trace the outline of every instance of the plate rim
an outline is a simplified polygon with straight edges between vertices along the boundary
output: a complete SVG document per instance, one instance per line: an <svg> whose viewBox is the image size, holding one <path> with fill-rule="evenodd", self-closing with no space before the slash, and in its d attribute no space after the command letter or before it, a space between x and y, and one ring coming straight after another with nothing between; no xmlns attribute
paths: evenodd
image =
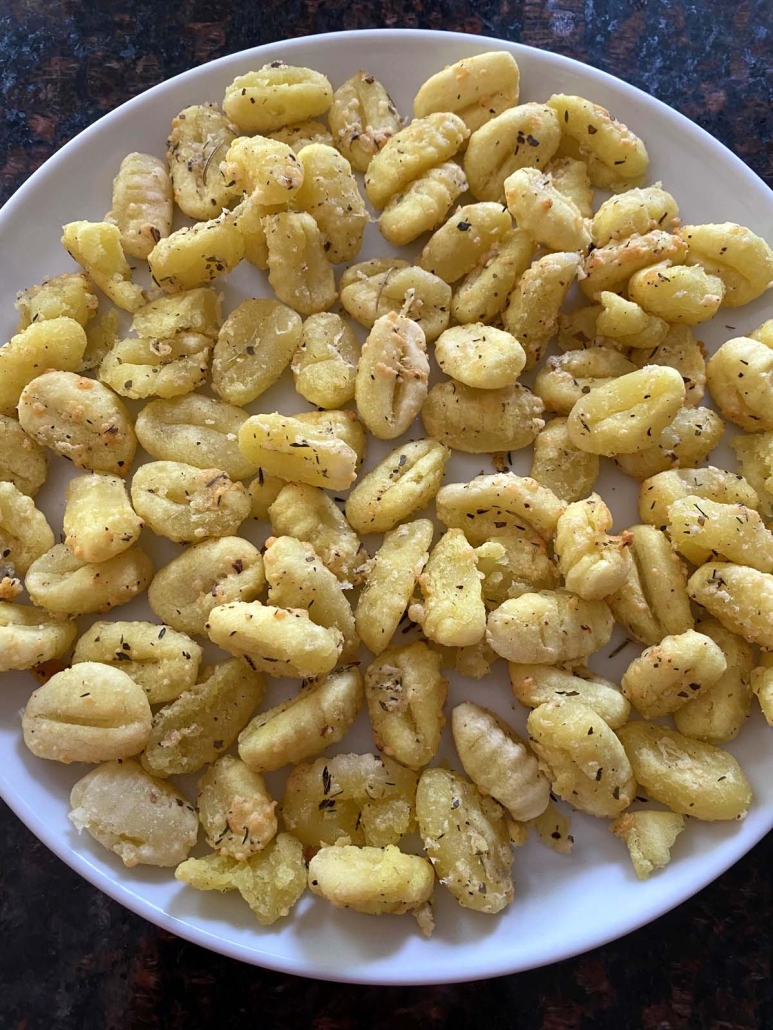
<svg viewBox="0 0 773 1030"><path fill-rule="evenodd" d="M165 911L91 864L87 853L74 851L45 824L0 770L0 796L31 833L77 874L130 911L162 929L199 946L240 961L282 973L339 983L408 986L469 982L528 971L583 954L632 933L673 910L706 887L748 854L773 827L773 809L767 823L763 819L750 842L730 838L712 863L705 854L700 874L683 890L668 894L639 918L622 917L607 923L604 930L586 935L580 945L573 941L547 959L514 963L505 956L498 960L489 958L484 967L436 973L430 976L422 968L372 976L364 966L334 974L327 970L308 968L308 954L301 958L262 953L261 949L226 940L202 926L196 926ZM491 35L418 28L368 28L306 35L264 43L229 54L166 78L100 116L59 148L19 186L0 209L0 234L6 218L11 218L30 193L56 172L58 163L90 135L99 133L107 121L117 118L128 109L147 103L149 93L160 94L188 77L194 78L201 69L254 59L280 47L290 50L327 41L368 43L379 38L403 39L410 37L470 43L475 46L504 47L518 54L543 55L630 95L661 116L666 116L700 145L722 149L733 170L754 189L770 190L764 180L727 146L681 112L629 82L573 57Z"/></svg>

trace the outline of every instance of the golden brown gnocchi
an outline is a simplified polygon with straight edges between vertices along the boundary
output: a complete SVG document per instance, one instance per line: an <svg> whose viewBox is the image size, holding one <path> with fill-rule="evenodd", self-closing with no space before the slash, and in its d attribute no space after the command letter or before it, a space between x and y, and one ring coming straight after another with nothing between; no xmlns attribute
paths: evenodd
<svg viewBox="0 0 773 1030"><path fill-rule="evenodd" d="M296 763L313 756L340 741L351 726L363 703L362 676L354 665L336 670L326 676L306 681L296 695L274 707L257 714L239 734L238 746L240 757L250 769L260 772L274 770L291 763Z"/></svg>

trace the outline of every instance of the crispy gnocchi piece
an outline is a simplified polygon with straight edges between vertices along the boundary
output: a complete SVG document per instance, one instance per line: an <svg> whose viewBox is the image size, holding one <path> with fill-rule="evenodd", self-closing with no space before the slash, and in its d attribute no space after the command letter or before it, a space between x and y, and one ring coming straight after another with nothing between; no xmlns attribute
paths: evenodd
<svg viewBox="0 0 773 1030"><path fill-rule="evenodd" d="M710 500L716 503L728 505L743 505L747 508L757 509L760 505L759 497L748 481L741 476L712 466L704 468L669 470L648 478L641 485L639 496L639 514L642 522L663 530L668 526L670 509L675 501L691 497Z"/></svg>
<svg viewBox="0 0 773 1030"><path fill-rule="evenodd" d="M128 472L136 452L137 440L129 413L119 398L105 385L68 371L49 371L37 377L23 390L18 407L20 425L32 438L72 461L76 468L123 476Z"/></svg>
<svg viewBox="0 0 773 1030"><path fill-rule="evenodd" d="M143 865L174 867L186 859L198 836L198 820L194 808L181 793L169 784L153 778L133 760L107 761L75 783L70 795L71 810L67 815L80 834L85 829L96 841L118 856L128 868Z"/></svg>
<svg viewBox="0 0 773 1030"><path fill-rule="evenodd" d="M256 475L259 466L243 455L238 444L238 433L248 415L243 409L203 395L192 394L179 398L152 401L141 410L137 417L135 428L141 446L155 459L188 463L200 468L220 468L233 480L243 480Z"/></svg>
<svg viewBox="0 0 773 1030"><path fill-rule="evenodd" d="M389 200L378 219L378 224L382 237L395 246L405 246L426 232L434 231L443 221L453 204L468 188L466 176L460 166L452 161L447 161L426 171Z"/></svg>
<svg viewBox="0 0 773 1030"><path fill-rule="evenodd" d="M672 325L662 343L651 351L629 352L629 357L640 367L646 364L653 365L665 365L675 368L682 376L686 390L686 405L691 406L699 405L704 395L706 383L706 368L705 349L702 343L695 338L688 325Z"/></svg>
<svg viewBox="0 0 773 1030"><path fill-rule="evenodd" d="M165 537L178 543L196 541L211 537L233 536L250 513L251 504L246 488L239 482L232 482L225 472L219 469L201 469L183 463L162 461L145 463L135 473L131 486L131 498L134 509L143 521L156 535Z"/></svg>
<svg viewBox="0 0 773 1030"><path fill-rule="evenodd" d="M624 356L610 347L600 346L590 346L582 349L570 350L558 355L550 356L535 377L534 391L542 400L548 410L568 416L576 404L593 391L637 370L636 366Z"/></svg>
<svg viewBox="0 0 773 1030"><path fill-rule="evenodd" d="M575 447L569 438L566 418L556 418L546 424L534 441L530 476L566 502L577 501L591 493L599 473L599 458Z"/></svg>
<svg viewBox="0 0 773 1030"><path fill-rule="evenodd" d="M355 479L358 456L354 449L337 436L327 433L325 429L293 417L273 413L251 416L244 421L238 433L239 446L245 458L256 468L261 468L270 475L275 475L312 486L324 487L335 490L347 490Z"/></svg>
<svg viewBox="0 0 773 1030"><path fill-rule="evenodd" d="M625 812L613 822L609 829L627 845L636 876L640 880L646 880L654 872L665 867L671 861L671 850L677 837L685 829L684 816L672 812L652 811Z"/></svg>
<svg viewBox="0 0 773 1030"><path fill-rule="evenodd" d="M733 756L712 744L690 739L662 725L636 721L621 727L618 733L630 761L636 781L644 788L650 797L666 805L677 813L706 821L740 819L744 817L752 800L752 790L748 780Z"/></svg>
<svg viewBox="0 0 773 1030"><path fill-rule="evenodd" d="M313 622L305 609L284 609L254 601L250 602L237 601L214 607L208 616L207 631L211 640L233 655L246 657L252 667L273 676L287 676L300 679L323 675L331 671L337 663L343 647L343 637L339 629L320 626Z"/></svg>
<svg viewBox="0 0 773 1030"><path fill-rule="evenodd" d="M488 536L495 535L495 530L507 528L524 529L524 524L532 526L544 541L552 541L560 517L566 505L550 490L529 477L519 477L512 473L498 473L493 475L480 475L468 482L448 484L437 493L436 517L448 528L461 528L467 532L470 526L481 520L481 531Z"/></svg>
<svg viewBox="0 0 773 1030"><path fill-rule="evenodd" d="M622 471L640 481L672 468L693 467L705 460L719 443L724 433L725 427L723 421L712 409L704 407L682 407L668 426L655 436L655 442L633 454L615 455L615 462Z"/></svg>
<svg viewBox="0 0 773 1030"><path fill-rule="evenodd" d="M73 665L85 662L94 662L120 669L142 687L152 705L172 701L195 684L202 656L202 648L186 634L176 631L170 627L148 622L97 621L78 639L72 658Z"/></svg>
<svg viewBox="0 0 773 1030"><path fill-rule="evenodd" d="M302 318L290 308L273 300L261 298L244 300L227 318L220 329L213 353L212 368L212 389L229 404L245 405L253 401L277 381L288 366L301 342Z"/></svg>
<svg viewBox="0 0 773 1030"><path fill-rule="evenodd" d="M621 680L621 687L624 694L645 719L654 719L675 712L693 698L698 699L715 684L726 671L727 663L722 650L710 637L690 629L679 635L666 636L659 644L649 647L629 665Z"/></svg>
<svg viewBox="0 0 773 1030"><path fill-rule="evenodd" d="M101 562L111 558L132 546L138 540L143 524L142 519L136 514L129 500L125 482L121 477L91 473L70 480L65 491L65 508L63 518L64 543L74 556L89 562Z"/></svg>
<svg viewBox="0 0 773 1030"><path fill-rule="evenodd" d="M515 382L525 365L526 356L522 346L511 334L492 326L476 323L451 328L442 333L435 345L435 357L442 371L449 376L470 387L480 389L495 389L505 387Z"/></svg>
<svg viewBox="0 0 773 1030"><path fill-rule="evenodd" d="M714 316L722 303L725 291L724 285L721 279L705 272L701 266L685 264L672 266L667 260L633 273L629 280L627 288L629 298L650 314L671 323L693 325L707 321Z"/></svg>
<svg viewBox="0 0 773 1030"><path fill-rule="evenodd" d="M376 209L383 209L391 198L431 168L447 161L455 155L469 136L469 130L462 119L452 112L435 112L423 117L414 119L409 125L395 133L371 160L365 175L365 187L369 199Z"/></svg>
<svg viewBox="0 0 773 1030"><path fill-rule="evenodd" d="M302 185L291 201L294 207L308 212L314 219L320 231L328 261L335 264L354 260L361 249L364 231L369 217L348 160L333 147L318 142L303 148L297 156L304 173Z"/></svg>
<svg viewBox="0 0 773 1030"><path fill-rule="evenodd" d="M519 340L527 355L526 369L531 369L539 363L547 345L557 331L559 310L579 269L580 261L578 254L570 252L561 252L546 255L535 260L521 275L510 294L502 316L504 328Z"/></svg>
<svg viewBox="0 0 773 1030"><path fill-rule="evenodd" d="M766 241L747 228L731 222L718 224L686 225L678 229L678 234L688 245L687 265L700 265L710 277L718 277L724 285L723 306L736 307L744 305L758 298L773 285L773 251Z"/></svg>
<svg viewBox="0 0 773 1030"><path fill-rule="evenodd" d="M323 123L312 119L308 119L294 124L285 126L268 134L268 138L288 144L297 155L304 146L314 143L318 143L333 146L334 142L331 133Z"/></svg>
<svg viewBox="0 0 773 1030"><path fill-rule="evenodd" d="M580 288L588 299L596 300L601 291L620 292L634 273L660 262L670 262L669 268L685 262L688 248L679 236L660 230L653 230L644 234L636 234L617 240L613 240L601 247L597 247L590 252L583 263L584 278L579 280Z"/></svg>
<svg viewBox="0 0 773 1030"><path fill-rule="evenodd" d="M575 698L567 698L558 703L541 704L528 715L527 726L531 743L543 770L551 782L552 791L580 811L602 818L614 817L630 805L636 795L636 783L631 763L616 734L596 711Z"/></svg>
<svg viewBox="0 0 773 1030"><path fill-rule="evenodd" d="M348 731L362 706L363 698L362 677L356 666L347 666L322 677L304 682L299 692L289 699L255 716L240 733L238 743L240 757L249 768L257 772L272 771L310 758L340 741Z"/></svg>
<svg viewBox="0 0 773 1030"><path fill-rule="evenodd" d="M306 889L307 873L301 843L289 833L280 833L266 848L242 862L229 856L213 853L200 858L189 858L176 868L175 878L199 890L217 890L221 892L236 889L248 904L261 925L268 926L287 916Z"/></svg>
<svg viewBox="0 0 773 1030"><path fill-rule="evenodd" d="M517 598L510 598L489 615L485 639L496 653L514 663L554 664L582 659L593 653L609 641L615 623L606 602L598 600L585 600L566 590L542 590L524 594Z"/></svg>
<svg viewBox="0 0 773 1030"><path fill-rule="evenodd" d="M726 661L726 669L715 684L689 700L674 713L674 719L677 730L686 736L716 744L721 744L736 738L750 710L752 694L751 677L754 664L754 652L752 647L712 618L704 618L698 625L699 630L721 648Z"/></svg>
<svg viewBox="0 0 773 1030"><path fill-rule="evenodd" d="M597 713L611 729L617 729L626 723L630 714L631 704L614 683L582 667L575 666L571 670L540 664L527 664L509 663L510 679L514 695L521 704L529 708L536 708L543 704L561 704L565 698L576 698Z"/></svg>
<svg viewBox="0 0 773 1030"><path fill-rule="evenodd" d="M296 483L282 483L275 499L269 506L267 516L270 520L273 533L277 536L292 536L311 545L321 560L340 582L343 589L350 589L362 578L364 565L367 560L366 552L341 511L330 497L318 488Z"/></svg>
<svg viewBox="0 0 773 1030"><path fill-rule="evenodd" d="M757 511L742 504L727 504L692 495L673 500L669 508L667 530L675 549L694 565L700 565L711 559L719 559L751 567L765 573L773 572L773 536Z"/></svg>
<svg viewBox="0 0 773 1030"><path fill-rule="evenodd" d="M0 672L29 669L39 664L63 657L69 650L77 634L77 628L73 621L53 618L45 612L31 606L0 600Z"/></svg>
<svg viewBox="0 0 773 1030"><path fill-rule="evenodd" d="M745 478L729 473L725 473L730 479L737 478L755 497L756 501L745 496L716 496L716 500L739 503L756 508L766 517L773 517L773 432L767 432L750 435L738 434L731 439L730 445L735 453L737 462Z"/></svg>
<svg viewBox="0 0 773 1030"><path fill-rule="evenodd" d="M496 244L476 268L472 270L456 288L451 305L451 314L460 323L482 322L487 325L496 319L506 306L508 298L516 283L529 267L534 247L531 237L522 229L513 227L500 243Z"/></svg>
<svg viewBox="0 0 773 1030"><path fill-rule="evenodd" d="M231 755L223 755L208 768L200 780L197 804L201 824L205 831L207 845L221 854L243 862L263 850L277 834L278 824L275 812L276 802L272 800L262 776L248 768L242 761Z"/></svg>
<svg viewBox="0 0 773 1030"><path fill-rule="evenodd" d="M15 416L18 402L24 389L42 373L51 369L59 369L72 372L79 368L86 348L86 335L83 329L75 320L68 317L60 317L34 323L11 338L9 342L0 348L0 411L5 417Z"/></svg>
<svg viewBox="0 0 773 1030"><path fill-rule="evenodd" d="M567 430L571 441L577 448L597 454L629 454L646 449L654 438L673 422L685 399L685 388L682 378L674 369L664 366L646 366L642 369L628 373L599 386L587 396L581 396L568 415Z"/></svg>
<svg viewBox="0 0 773 1030"><path fill-rule="evenodd" d="M451 721L454 742L464 770L483 795L489 795L501 803L513 819L523 821L538 817L548 805L550 793L550 784L539 768L537 760L525 743L506 722L487 709L470 702L465 702L453 708Z"/></svg>
<svg viewBox="0 0 773 1030"><path fill-rule="evenodd" d="M557 113L564 139L578 147L579 155L587 160L591 179L594 186L613 190L635 184L647 171L649 160L645 145L627 126L611 117L606 109L581 97L563 94L553 94L546 103Z"/></svg>
<svg viewBox="0 0 773 1030"><path fill-rule="evenodd" d="M679 226L679 209L676 200L663 188L661 182L647 187L629 189L611 197L603 203L593 217L592 226L593 244L599 248L612 241L636 235L642 236L654 230L669 231Z"/></svg>
<svg viewBox="0 0 773 1030"><path fill-rule="evenodd" d="M434 385L429 391L421 411L421 420L428 435L449 448L473 454L518 450L531 444L545 424L542 418L543 404L526 386L516 383L504 388L481 390L451 380Z"/></svg>
<svg viewBox="0 0 773 1030"><path fill-rule="evenodd" d="M360 350L357 340L350 326L340 315L333 313L320 313L310 316L303 322L300 341L292 357L291 365L296 391L310 403L325 409L340 408L354 398L356 373Z"/></svg>
<svg viewBox="0 0 773 1030"><path fill-rule="evenodd" d="M254 197L256 203L270 205L292 202L304 181L304 168L292 148L284 142L258 135L253 137L239 136L231 142L221 168L226 179L234 184L234 188L241 193Z"/></svg>
<svg viewBox="0 0 773 1030"><path fill-rule="evenodd" d="M441 538L430 553L428 561L418 580L423 601L411 605L407 611L411 620L420 624L426 637L438 644L446 646L465 646L477 644L483 637L486 626L486 615L475 551L460 529L450 529Z"/></svg>
<svg viewBox="0 0 773 1030"><path fill-rule="evenodd" d="M662 319L648 313L637 304L608 291L602 291L599 296L601 308L596 321L596 329L598 333L614 341L617 347L648 350L658 347L665 339L669 331L669 324Z"/></svg>
<svg viewBox="0 0 773 1030"><path fill-rule="evenodd" d="M33 500L10 482L0 481L0 559L17 573L26 574L33 563L54 545L54 535L44 513L37 508Z"/></svg>
<svg viewBox="0 0 773 1030"><path fill-rule="evenodd" d="M227 212L208 221L197 222L193 226L181 228L159 241L149 255L148 260L153 281L168 295L200 287L220 276L229 274L239 263L244 255L244 239Z"/></svg>
<svg viewBox="0 0 773 1030"><path fill-rule="evenodd" d="M196 772L206 764L214 762L221 752L230 748L260 701L263 691L263 677L238 658L202 668L198 683L156 712L145 748L140 758L143 768L152 774L163 778L170 775Z"/></svg>
<svg viewBox="0 0 773 1030"><path fill-rule="evenodd" d="M167 624L179 632L195 636L207 636L206 624L213 607L235 601L251 601L257 599L265 585L262 555L253 544L237 536L227 536L217 539L210 539L187 548L170 562L157 571L148 589L148 600L153 612Z"/></svg>
<svg viewBox="0 0 773 1030"><path fill-rule="evenodd" d="M334 92L328 118L332 139L328 141L338 149L356 171L366 172L373 157L401 127L402 122L393 101L380 81L367 72L360 70L348 79Z"/></svg>
<svg viewBox="0 0 773 1030"><path fill-rule="evenodd" d="M463 907L491 914L497 913L511 903L514 891L511 870L513 860L504 810L493 798L482 796L468 780L451 770L435 768L422 772L417 791L416 807L420 833L428 856L440 881Z"/></svg>
<svg viewBox="0 0 773 1030"><path fill-rule="evenodd" d="M550 801L544 813L529 822L528 827L523 827L519 824L510 823L511 842L516 846L525 841L522 834L530 828L535 829L541 843L560 854L571 855L574 839L571 833L571 818L562 812Z"/></svg>
<svg viewBox="0 0 773 1030"><path fill-rule="evenodd" d="M368 262L348 269L341 281L341 304L353 319L370 330L378 319L390 313L395 313L412 320L424 331L427 342L433 342L447 328L450 319L451 287L437 276L418 267L395 262L387 263L387 268ZM349 276L355 269L357 273Z"/></svg>
<svg viewBox="0 0 773 1030"><path fill-rule="evenodd" d="M30 566L25 579L25 586L33 602L50 612L72 616L104 612L126 603L146 589L153 575L153 563L150 557L136 545L100 563L89 563L74 556L64 544L56 544Z"/></svg>
<svg viewBox="0 0 773 1030"><path fill-rule="evenodd" d="M452 111L462 117L470 132L474 132L494 116L518 103L520 75L517 63L512 55L503 51L490 51L465 58L433 75L423 83L414 99L414 113L417 118L422 118L434 112Z"/></svg>
<svg viewBox="0 0 773 1030"><path fill-rule="evenodd" d="M229 184L221 169L221 164L230 144L238 134L236 128L215 104L201 104L185 108L173 119L167 145L167 156L172 182L174 201L184 214L196 220L203 221L219 216L224 208L230 206L237 194L233 183Z"/></svg>
<svg viewBox="0 0 773 1030"><path fill-rule="evenodd" d="M373 435L380 439L391 440L405 432L418 414L427 396L429 372L425 333L418 324L405 316L391 312L376 320L361 349L355 381L355 400L360 417Z"/></svg>
<svg viewBox="0 0 773 1030"><path fill-rule="evenodd" d="M612 514L600 496L595 493L584 499L569 504L558 520L554 545L556 561L563 576L566 589L587 600L600 600L619 590L627 582L631 569L631 559L628 549L629 538L625 535L613 536L608 532L612 525Z"/></svg>
<svg viewBox="0 0 773 1030"><path fill-rule="evenodd" d="M512 220L500 204L484 202L464 205L456 209L448 220L436 230L425 245L418 260L419 266L451 284L472 272L490 251L492 247L503 241L512 228Z"/></svg>
<svg viewBox="0 0 773 1030"><path fill-rule="evenodd" d="M383 543L375 555L359 598L355 613L356 628L361 639L375 655L379 655L390 643L407 608L428 558L433 534L433 525L429 519L420 519L397 526L386 532Z"/></svg>
<svg viewBox="0 0 773 1030"><path fill-rule="evenodd" d="M269 537L264 554L264 569L268 586L268 602L278 608L298 610L305 609L314 623L323 627L339 629L343 638L343 645L340 657L342 662L352 660L359 645L352 609L337 578L321 561L311 545L289 536Z"/></svg>
<svg viewBox="0 0 773 1030"><path fill-rule="evenodd" d="M771 377L773 370L773 349L765 344L748 337L738 337L725 342L712 356L707 365L707 383L709 391L722 416L752 433L773 431L773 388Z"/></svg>
<svg viewBox="0 0 773 1030"><path fill-rule="evenodd" d="M544 168L557 152L561 135L558 118L551 108L539 103L525 103L497 113L483 125L473 130L464 158L464 168L473 196L482 201L505 202L505 180L522 168Z"/></svg>
<svg viewBox="0 0 773 1030"><path fill-rule="evenodd" d="M114 224L119 228L121 247L126 255L144 260L160 239L169 235L172 227L173 211L173 197L172 184L167 163L152 155L134 152L124 157L112 185L112 205L105 217L106 222Z"/></svg>
<svg viewBox="0 0 773 1030"><path fill-rule="evenodd" d="M33 323L65 317L72 319L85 328L96 315L99 301L94 289L94 283L85 272L69 272L44 280L41 284L32 286L17 294L14 305L19 313L19 321L16 332L21 333Z"/></svg>
<svg viewBox="0 0 773 1030"><path fill-rule="evenodd" d="M588 220L583 217L574 202L554 187L549 174L532 167L523 167L511 174L504 182L504 190L508 209L519 227L527 231L534 241L552 251L576 251L584 253L590 245L591 235Z"/></svg>
<svg viewBox="0 0 773 1030"><path fill-rule="evenodd" d="M38 757L67 764L74 762L95 763L127 758L140 752L148 740L151 727L151 710L144 691L125 672L95 663L83 663L57 673L32 693L22 716L22 729L25 745Z"/></svg>
<svg viewBox="0 0 773 1030"><path fill-rule="evenodd" d="M288 65L281 61L274 61L259 69L237 77L226 89L223 108L227 116L245 133L263 133L275 131L293 123L318 117L329 109L333 96L332 86L325 76L309 68Z"/></svg>
<svg viewBox="0 0 773 1030"><path fill-rule="evenodd" d="M755 643L764 648L773 648L773 575L746 566L720 562L710 562L703 565L692 574L687 584L688 595L696 602L708 610L724 627L750 643Z"/></svg>
<svg viewBox="0 0 773 1030"><path fill-rule="evenodd" d="M193 333L180 333L170 339L127 338L116 342L106 354L97 371L97 378L121 396L139 400L154 396L168 398L188 394L205 383L213 343L208 337Z"/></svg>
<svg viewBox="0 0 773 1030"><path fill-rule="evenodd" d="M751 671L751 686L768 725L773 726L773 654L764 651L760 656L760 664Z"/></svg>
<svg viewBox="0 0 773 1030"><path fill-rule="evenodd" d="M326 898L335 908L348 908L370 915L401 914L417 910L428 902L433 893L435 878L433 868L425 858L401 852L394 844L383 847L362 847L347 844L339 846L324 846L309 862L309 886L313 894Z"/></svg>
<svg viewBox="0 0 773 1030"><path fill-rule="evenodd" d="M411 769L417 770L430 762L437 753L445 720L443 709L447 694L448 682L441 674L442 657L422 641L403 647L389 646L365 671L365 696L377 749Z"/></svg>
<svg viewBox="0 0 773 1030"><path fill-rule="evenodd" d="M321 232L314 218L306 212L293 211L267 215L263 221L266 236L269 279L278 299L304 316L327 310L337 299L334 274L327 257Z"/></svg>
<svg viewBox="0 0 773 1030"><path fill-rule="evenodd" d="M590 181L587 164L583 161L569 156L561 156L553 158L545 167L545 171L551 175L554 187L575 204L583 218L593 219L593 188Z"/></svg>
<svg viewBox="0 0 773 1030"><path fill-rule="evenodd" d="M629 548L632 560L628 581L622 588L606 598L616 621L622 625L630 636L646 645L657 645L667 634L680 634L693 627L694 622L686 589L687 573L685 565L673 551L668 536L651 526L637 525L630 528L631 539Z"/></svg>
<svg viewBox="0 0 773 1030"><path fill-rule="evenodd" d="M221 323L221 298L212 287L200 287L183 293L159 297L145 305L133 316L132 329L139 337L155 337L159 339L167 339L175 337L179 333L194 333L213 339L217 336Z"/></svg>
<svg viewBox="0 0 773 1030"><path fill-rule="evenodd" d="M145 294L140 286L132 282L132 271L124 255L121 245L121 232L118 226L106 221L101 222L75 221L64 226L61 242L69 254L84 270L97 287L118 307L129 312L137 311L145 301Z"/></svg>
<svg viewBox="0 0 773 1030"><path fill-rule="evenodd" d="M418 775L390 759L370 754L340 754L329 758L320 758L312 764L299 765L290 773L282 804L282 814L285 825L308 847L331 845L343 837L356 846L365 845L379 847L397 844L402 837L415 828L415 798Z"/></svg>

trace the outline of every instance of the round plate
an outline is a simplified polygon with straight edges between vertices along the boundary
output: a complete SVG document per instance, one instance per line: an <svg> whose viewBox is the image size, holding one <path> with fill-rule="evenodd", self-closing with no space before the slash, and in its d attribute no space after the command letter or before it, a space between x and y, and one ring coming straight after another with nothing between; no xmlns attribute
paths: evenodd
<svg viewBox="0 0 773 1030"><path fill-rule="evenodd" d="M34 759L21 742L19 714L31 689L30 675L6 674L0 694L0 793L29 828L71 867L124 905L162 927L199 944L241 960L296 974L361 983L414 984L475 979L524 970L571 956L633 930L674 907L726 870L773 826L773 760L769 732L756 707L731 751L739 757L755 788L755 804L742 824L703 824L692 820L674 848L672 864L643 884L636 881L624 846L611 836L606 821L573 815L574 854L563 857L532 841L515 853L516 899L500 918L461 910L441 886L437 887L436 930L430 941L421 938L411 917L372 919L305 896L289 918L263 930L238 895L202 894L175 882L172 871L140 867L130 871L86 834L79 838L67 820L69 788L86 770ZM651 181L662 179L680 202L684 221L736 221L771 239L773 235L773 201L767 188L739 159L690 121L625 83L566 58L489 38L428 31L377 30L318 36L269 45L218 60L157 86L98 121L61 150L22 187L0 213L0 279L5 289L1 328L8 338L14 330L13 293L72 266L59 244L61 224L76 219L100 220L109 206L111 180L123 156L132 149L162 154L171 118L186 105L220 99L233 77L275 59L322 70L336 86L362 66L382 80L405 116L421 81L447 64L475 53L498 48L512 51L521 66L521 100L542 100L554 92L578 93L606 106L644 138L651 156ZM504 661L486 681L453 680L448 707L467 697L490 707L523 728L524 711L513 704ZM700 334L711 348L758 325L765 317L762 301L739 310L724 309ZM618 529L637 521L635 484L607 471L598 486L613 508ZM263 273L242 265L225 285L226 312L248 296L271 295ZM38 498L57 532L61 527L63 485L72 472L63 460L52 458L50 478ZM489 456L455 456L445 477L448 483L493 470ZM288 384L266 393L250 410L297 410L306 407ZM636 652L629 646L615 659L608 658L619 636L592 662L597 670L617 678ZM343 742L346 751L374 749L365 716ZM361 258L390 252L374 226L370 226ZM114 614L121 619L152 617L143 601L137 601ZM160 563L176 550L162 541L142 540ZM271 683L265 705L290 694L293 684ZM513 455L515 472L528 473L528 452ZM712 463L733 462L726 447L714 453ZM267 533L254 523L245 532L257 542ZM370 448L369 464L391 448ZM274 775L269 782L281 797L281 777Z"/></svg>

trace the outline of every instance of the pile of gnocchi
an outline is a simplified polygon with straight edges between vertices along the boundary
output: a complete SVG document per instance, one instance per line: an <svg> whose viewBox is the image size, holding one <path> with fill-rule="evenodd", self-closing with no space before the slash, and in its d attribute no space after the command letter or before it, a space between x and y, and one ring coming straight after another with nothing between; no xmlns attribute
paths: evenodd
<svg viewBox="0 0 773 1030"><path fill-rule="evenodd" d="M133 152L119 166L105 220L69 222L61 241L78 266L19 294L19 331L0 351L0 670L31 670L39 682L22 715L23 742L41 760L94 765L72 789L70 820L125 863L173 867L178 881L200 890L237 891L264 926L286 916L308 888L334 905L372 914L411 912L428 936L436 881L467 909L497 914L513 901L513 852L531 832L560 853L572 850L568 807L604 820L627 847L638 878L664 867L687 819L741 820L753 801L749 780L724 745L738 734L754 700L773 723L773 320L707 355L694 331L721 308L748 304L773 284L773 250L749 229L735 224L681 225L677 202L660 183L647 184L648 155L643 140L589 99L563 94L520 104L518 64L508 52L467 57L423 83L408 121L373 76L362 70L335 90L323 74L277 61L234 79L221 103L188 106L172 122L165 159ZM473 699L446 710L448 668L479 681L507 661L514 699L528 710L528 739ZM640 483L639 524L613 532L611 511L594 488L603 458ZM66 487L61 542L34 500L53 456L78 470ZM251 298L225 313L217 283L244 261L266 275L275 299ZM640 647L618 685L590 670L588 662L610 639L616 624ZM261 411L261 395L286 375L312 411ZM452 451L484 456L493 468L465 482L443 482ZM705 464L725 429L725 419L743 430L731 440L741 472ZM372 728L373 753L347 753L345 737L364 706ZM288 701L262 708L264 677L288 677L297 687ZM112 611L144 593L157 621L121 621ZM377 219L385 256L357 263L366 226ZM142 546L143 534L183 546L159 569ZM460 768L436 761L447 717ZM394 449L363 472L368 435ZM510 471L511 453L532 447L530 476ZM239 533L250 518L268 527L262 548ZM272 798L263 774L289 771L283 797ZM130 263L148 265L153 286L143 290ZM174 777L197 775L195 805ZM189 857L202 834L207 853Z"/></svg>

